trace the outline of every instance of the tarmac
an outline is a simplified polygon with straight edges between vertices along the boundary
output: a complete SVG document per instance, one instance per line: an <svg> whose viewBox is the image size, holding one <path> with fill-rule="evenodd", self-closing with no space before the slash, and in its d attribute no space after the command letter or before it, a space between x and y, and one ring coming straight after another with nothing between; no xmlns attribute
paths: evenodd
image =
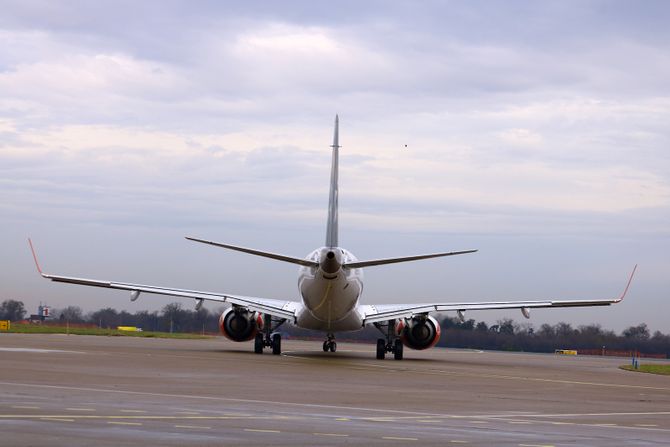
<svg viewBox="0 0 670 447"><path fill-rule="evenodd" d="M283 355L254 354L252 343L236 343L220 338L190 340L62 335L0 334L0 444L4 446L132 446L367 445L439 445L536 447L543 446L670 446L670 377L618 370L628 359L442 349L419 351L405 350L405 360L375 360L374 345L339 343L337 353L323 353L320 342L283 340Z"/></svg>

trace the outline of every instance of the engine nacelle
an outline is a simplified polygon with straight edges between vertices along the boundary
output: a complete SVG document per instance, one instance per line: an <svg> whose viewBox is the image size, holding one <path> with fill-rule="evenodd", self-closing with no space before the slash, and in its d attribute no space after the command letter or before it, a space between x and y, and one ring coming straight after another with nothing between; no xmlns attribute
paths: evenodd
<svg viewBox="0 0 670 447"><path fill-rule="evenodd" d="M255 337L259 330L263 330L263 315L257 312L252 312L246 309L233 307L223 312L219 320L219 327L222 334L227 338L233 341L239 342L251 340Z"/></svg>
<svg viewBox="0 0 670 447"><path fill-rule="evenodd" d="M439 323L435 318L428 316L419 316L409 319L403 319L397 320L395 325L396 335L399 336L403 344L409 348L417 350L423 350L433 347L439 341L441 330Z"/></svg>

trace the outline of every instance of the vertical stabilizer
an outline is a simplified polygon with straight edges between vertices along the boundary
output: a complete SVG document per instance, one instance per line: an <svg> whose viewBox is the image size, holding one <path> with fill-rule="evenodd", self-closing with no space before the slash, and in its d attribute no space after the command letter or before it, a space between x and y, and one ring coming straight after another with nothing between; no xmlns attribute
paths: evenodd
<svg viewBox="0 0 670 447"><path fill-rule="evenodd" d="M326 247L334 247L338 246L338 175L339 143L339 119L337 114L335 118L334 136L332 148L332 161L331 168L330 189L328 215L326 241Z"/></svg>

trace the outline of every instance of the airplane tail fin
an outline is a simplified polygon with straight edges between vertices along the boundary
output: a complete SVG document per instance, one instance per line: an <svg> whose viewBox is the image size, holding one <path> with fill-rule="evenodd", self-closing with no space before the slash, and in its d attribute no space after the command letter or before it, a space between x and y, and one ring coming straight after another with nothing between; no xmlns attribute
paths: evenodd
<svg viewBox="0 0 670 447"><path fill-rule="evenodd" d="M338 246L338 187L339 153L339 118L336 114L334 128L334 136L332 148L332 160L331 167L330 188L326 240L325 245L328 247L334 247Z"/></svg>

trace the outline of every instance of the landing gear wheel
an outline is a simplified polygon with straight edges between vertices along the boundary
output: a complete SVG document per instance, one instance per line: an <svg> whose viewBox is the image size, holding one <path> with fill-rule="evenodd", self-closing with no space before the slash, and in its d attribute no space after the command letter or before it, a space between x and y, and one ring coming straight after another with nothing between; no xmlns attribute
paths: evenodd
<svg viewBox="0 0 670 447"><path fill-rule="evenodd" d="M378 339L377 341L376 354L376 358L382 361L385 357L386 349L386 343L384 339Z"/></svg>
<svg viewBox="0 0 670 447"><path fill-rule="evenodd" d="M255 337L254 348L254 352L257 354L261 354L263 353L264 345L264 339L262 334L257 334Z"/></svg>
<svg viewBox="0 0 670 447"><path fill-rule="evenodd" d="M328 352L329 350L329 343L328 341L324 341L323 346L323 350L324 352Z"/></svg>
<svg viewBox="0 0 670 447"><path fill-rule="evenodd" d="M394 355L394 359L397 360L402 360L403 358L403 344L401 340L400 339L396 339L394 343L394 350L393 348Z"/></svg>
<svg viewBox="0 0 670 447"><path fill-rule="evenodd" d="M329 347L331 352L336 352L337 346L336 342L332 341L331 343L330 341L330 347Z"/></svg>
<svg viewBox="0 0 670 447"><path fill-rule="evenodd" d="M281 353L281 335L279 334L276 334L272 335L272 353L275 355L280 355Z"/></svg>

